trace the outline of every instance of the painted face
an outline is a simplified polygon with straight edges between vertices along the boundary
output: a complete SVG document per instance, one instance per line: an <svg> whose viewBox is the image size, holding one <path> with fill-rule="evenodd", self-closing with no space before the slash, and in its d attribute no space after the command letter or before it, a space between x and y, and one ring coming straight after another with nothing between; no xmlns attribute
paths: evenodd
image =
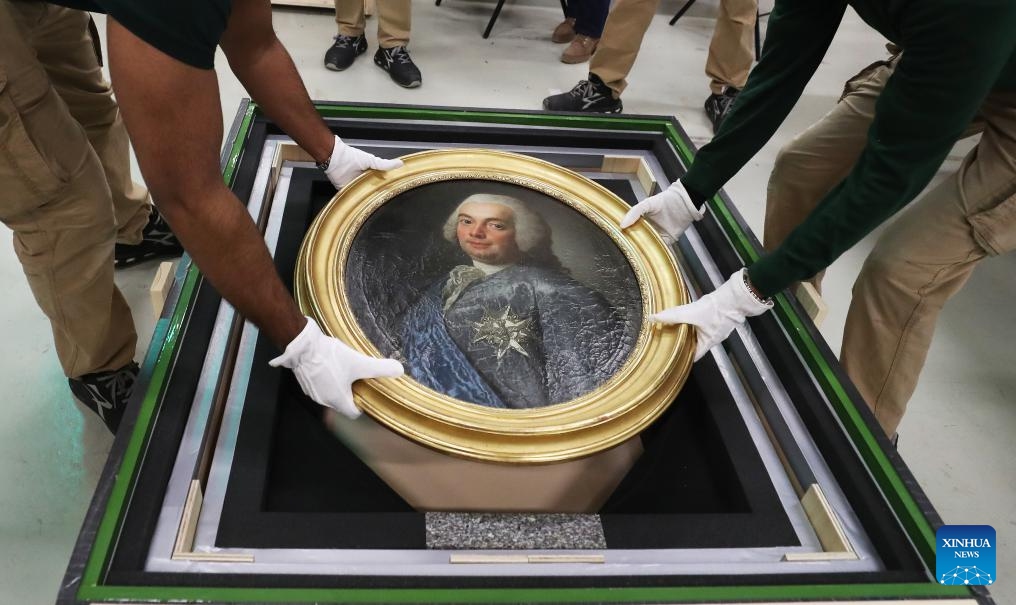
<svg viewBox="0 0 1016 605"><path fill-rule="evenodd" d="M475 260L496 265L510 264L518 261L520 254L515 237L514 213L509 207L494 203L471 202L461 206L457 219L457 238L462 250Z"/></svg>

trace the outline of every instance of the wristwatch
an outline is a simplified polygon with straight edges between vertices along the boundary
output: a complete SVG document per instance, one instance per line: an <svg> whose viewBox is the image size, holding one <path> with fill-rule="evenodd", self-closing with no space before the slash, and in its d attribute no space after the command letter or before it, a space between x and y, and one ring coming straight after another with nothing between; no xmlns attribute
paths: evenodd
<svg viewBox="0 0 1016 605"><path fill-rule="evenodd" d="M317 162L316 165L317 168L323 171L325 171L329 168L330 162L330 156L321 162Z"/></svg>

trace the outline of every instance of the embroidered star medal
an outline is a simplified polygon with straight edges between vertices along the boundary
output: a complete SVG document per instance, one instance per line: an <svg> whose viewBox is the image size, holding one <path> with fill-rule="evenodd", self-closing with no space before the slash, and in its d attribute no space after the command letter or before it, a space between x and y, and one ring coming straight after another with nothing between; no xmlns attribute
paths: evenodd
<svg viewBox="0 0 1016 605"><path fill-rule="evenodd" d="M523 345L533 338L533 319L523 319L512 313L510 307L506 307L500 315L485 310L484 314L480 321L473 323L474 332L473 343L486 342L495 349L499 362L508 351L513 350L527 357L529 356Z"/></svg>

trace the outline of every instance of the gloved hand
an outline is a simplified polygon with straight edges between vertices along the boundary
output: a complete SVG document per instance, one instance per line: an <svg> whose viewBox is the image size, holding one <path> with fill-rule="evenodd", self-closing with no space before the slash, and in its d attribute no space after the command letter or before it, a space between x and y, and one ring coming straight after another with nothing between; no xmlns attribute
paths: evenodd
<svg viewBox="0 0 1016 605"><path fill-rule="evenodd" d="M742 269L732 275L729 280L710 293L689 304L672 307L650 316L648 320L668 324L687 324L697 326L697 343L694 361L701 359L712 347L726 339L732 331L748 317L757 316L772 308L773 304L772 299L762 302L751 292L746 282L746 269Z"/></svg>
<svg viewBox="0 0 1016 605"><path fill-rule="evenodd" d="M343 142L340 137L335 136L335 141L328 167L324 172L336 189L341 189L364 171L369 169L390 170L403 166L403 161L399 159L383 159L350 146Z"/></svg>
<svg viewBox="0 0 1016 605"><path fill-rule="evenodd" d="M688 227L694 222L702 218L703 214L702 210L696 209L687 191L681 182L677 180L664 191L643 200L631 208L619 224L622 229L628 228L643 216L651 222L661 234L665 242L669 244L676 242Z"/></svg>
<svg viewBox="0 0 1016 605"><path fill-rule="evenodd" d="M397 360L373 358L355 351L339 340L324 334L314 320L308 317L306 326L294 340L289 343L283 354L269 361L270 366L280 366L292 369L304 393L316 402L334 409L350 418L357 418L361 413L353 401L352 382L364 378L398 377L403 374L402 366Z"/></svg>

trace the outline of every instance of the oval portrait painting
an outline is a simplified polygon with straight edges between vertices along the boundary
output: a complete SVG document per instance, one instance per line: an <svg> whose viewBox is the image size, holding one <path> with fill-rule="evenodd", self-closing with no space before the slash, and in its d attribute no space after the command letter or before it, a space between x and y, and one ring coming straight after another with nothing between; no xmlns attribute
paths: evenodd
<svg viewBox="0 0 1016 605"><path fill-rule="evenodd" d="M429 182L400 193L376 210L356 233L346 261L345 286L350 308L369 340L384 354L403 361L408 377L443 395L479 406L504 409L533 409L564 403L599 389L627 363L641 331L643 303L638 280L628 260L609 235L579 211L546 194L516 184L480 179Z"/></svg>

